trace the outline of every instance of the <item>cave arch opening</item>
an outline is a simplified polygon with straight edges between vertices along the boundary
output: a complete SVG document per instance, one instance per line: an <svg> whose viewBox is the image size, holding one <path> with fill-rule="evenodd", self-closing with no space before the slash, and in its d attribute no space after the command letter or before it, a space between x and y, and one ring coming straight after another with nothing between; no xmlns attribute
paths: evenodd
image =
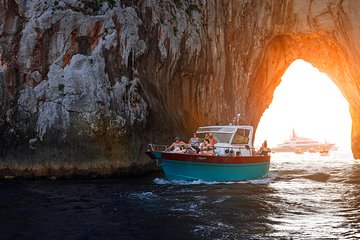
<svg viewBox="0 0 360 240"><path fill-rule="evenodd" d="M351 152L351 129L352 121L349 108L349 104L336 85L325 73L321 73L317 68L313 67L310 63L297 59L289 66L283 75L280 83L274 92L272 102L263 114L258 125L255 138L255 146L260 146L265 139L268 141L270 147L290 137L293 129L301 136L308 137L321 142L334 142L339 149L349 152Z"/></svg>

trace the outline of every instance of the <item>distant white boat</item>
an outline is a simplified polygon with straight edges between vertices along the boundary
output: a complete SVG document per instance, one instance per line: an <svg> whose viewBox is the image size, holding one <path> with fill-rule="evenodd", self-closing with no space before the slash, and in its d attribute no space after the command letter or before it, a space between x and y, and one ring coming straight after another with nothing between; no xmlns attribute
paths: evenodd
<svg viewBox="0 0 360 240"><path fill-rule="evenodd" d="M286 140L275 146L271 148L273 152L293 152L297 153L304 152L319 152L323 149L324 151L326 145L326 148L328 152L329 152L331 148L333 148L335 144L333 143L326 143L324 144L317 141L309 138L301 137L297 136L294 130L293 130L291 138Z"/></svg>

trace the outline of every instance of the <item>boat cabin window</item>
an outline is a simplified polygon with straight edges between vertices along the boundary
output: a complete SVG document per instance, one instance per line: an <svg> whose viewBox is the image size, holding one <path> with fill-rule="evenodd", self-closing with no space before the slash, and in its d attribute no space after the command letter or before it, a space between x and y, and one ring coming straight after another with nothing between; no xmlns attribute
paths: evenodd
<svg viewBox="0 0 360 240"><path fill-rule="evenodd" d="M236 133L235 134L233 139L232 144L248 144L249 140L249 138L250 130L244 129L237 129Z"/></svg>

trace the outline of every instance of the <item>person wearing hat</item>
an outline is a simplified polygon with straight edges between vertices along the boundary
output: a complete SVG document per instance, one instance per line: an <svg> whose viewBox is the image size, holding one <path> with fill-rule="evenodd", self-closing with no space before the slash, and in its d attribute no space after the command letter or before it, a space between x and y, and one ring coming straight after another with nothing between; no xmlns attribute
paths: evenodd
<svg viewBox="0 0 360 240"><path fill-rule="evenodd" d="M186 145L179 137L175 137L175 142L168 148L166 149L169 151L177 152L181 152Z"/></svg>

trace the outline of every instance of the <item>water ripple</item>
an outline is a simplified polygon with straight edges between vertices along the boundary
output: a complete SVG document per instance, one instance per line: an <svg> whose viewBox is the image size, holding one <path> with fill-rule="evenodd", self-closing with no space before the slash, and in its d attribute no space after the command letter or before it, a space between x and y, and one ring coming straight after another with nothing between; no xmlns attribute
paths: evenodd
<svg viewBox="0 0 360 240"><path fill-rule="evenodd" d="M269 174L262 179L242 182L168 181L159 175L141 178L79 181L25 181L17 180L0 183L0 233L1 239L176 239L353 239L360 238L360 161L355 161L348 153L334 152L328 157L322 157L312 154L297 156L293 154L273 154Z"/></svg>

